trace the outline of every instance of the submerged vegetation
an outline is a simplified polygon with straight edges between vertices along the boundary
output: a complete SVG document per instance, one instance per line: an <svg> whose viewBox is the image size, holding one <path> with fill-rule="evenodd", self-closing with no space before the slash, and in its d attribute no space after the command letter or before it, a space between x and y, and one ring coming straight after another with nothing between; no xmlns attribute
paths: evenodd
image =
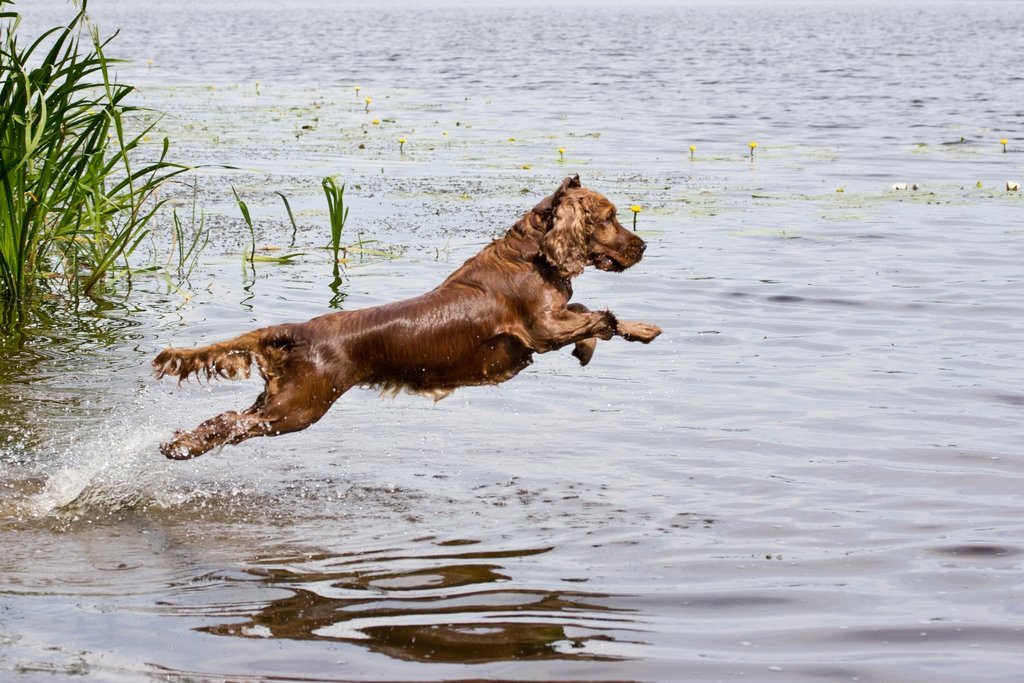
<svg viewBox="0 0 1024 683"><path fill-rule="evenodd" d="M128 271L128 258L148 233L148 225L164 202L155 196L160 185L188 168L167 160L169 143L166 137L156 157L138 161L136 152L157 122L139 123L144 112L125 102L135 88L113 81L109 68L116 63L103 53L110 40L102 40L97 30L85 22L85 3L67 26L53 28L23 48L18 39L19 14L8 10L8 0L0 0L0 143L0 300L21 303L40 291L57 289L73 299L91 295L110 274Z"/></svg>

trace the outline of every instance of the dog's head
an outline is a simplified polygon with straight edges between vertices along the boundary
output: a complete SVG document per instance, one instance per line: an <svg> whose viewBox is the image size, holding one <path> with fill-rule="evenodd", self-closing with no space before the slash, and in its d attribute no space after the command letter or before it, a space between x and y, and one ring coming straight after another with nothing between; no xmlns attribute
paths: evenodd
<svg viewBox="0 0 1024 683"><path fill-rule="evenodd" d="M588 264L602 270L620 272L640 262L646 246L643 240L620 224L616 216L616 207L603 195L582 187L578 175L566 178L552 196L544 199L533 211L550 214L550 226L540 243L540 252L562 277L571 278L580 274Z"/></svg>

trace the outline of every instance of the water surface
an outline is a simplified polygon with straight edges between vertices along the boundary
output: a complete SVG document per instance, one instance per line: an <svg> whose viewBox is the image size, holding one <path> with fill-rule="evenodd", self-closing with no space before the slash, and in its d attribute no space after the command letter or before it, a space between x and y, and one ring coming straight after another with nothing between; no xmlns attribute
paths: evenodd
<svg viewBox="0 0 1024 683"><path fill-rule="evenodd" d="M1024 15L1017 3L793 3L537 5L280 3L266 1L161 3L93 0L89 11L105 32L122 29L109 51L131 59L118 73L140 87L140 103L168 113L159 125L179 159L197 165L198 201L214 237L190 279L145 275L76 311L54 301L34 311L22 333L3 336L0 382L0 671L13 680L191 681L684 680L1013 681L1024 664L1021 339L1024 332L1024 209L1004 183L1024 178L1024 81L1012 68ZM161 347L218 340L258 326L387 302L430 289L551 190L569 172L626 208L641 205L637 228L650 244L644 262L621 276L590 271L576 282L576 299L666 329L649 347L612 340L581 370L567 352L547 355L505 386L461 390L439 403L352 390L317 426L298 434L248 443L184 463L165 462L156 446L174 430L252 401L257 383L175 384L150 379L148 361ZM355 255L333 289L321 178L334 174L348 183L349 237L370 239L394 258ZM258 246L303 253L294 264L243 267L240 254L250 238L230 192L233 186L253 210ZM29 28L69 14L65 3L49 0L22 7ZM167 263L169 221L166 215L142 264ZM192 210L191 188L167 189L183 216ZM289 196L300 230L293 231L276 191Z"/></svg>

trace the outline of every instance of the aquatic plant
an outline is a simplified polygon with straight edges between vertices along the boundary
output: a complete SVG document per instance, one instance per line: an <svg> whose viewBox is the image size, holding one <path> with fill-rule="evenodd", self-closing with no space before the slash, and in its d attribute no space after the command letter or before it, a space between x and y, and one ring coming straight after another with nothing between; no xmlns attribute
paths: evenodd
<svg viewBox="0 0 1024 683"><path fill-rule="evenodd" d="M1003 153L1007 153L1007 149L1008 139L1004 138L1000 140L1000 144L1001 144L1003 149Z"/></svg>
<svg viewBox="0 0 1024 683"><path fill-rule="evenodd" d="M234 186L232 186L232 192L246 224L248 228L250 237L250 247L248 257L249 262L255 261L256 240L254 227L250 212L246 203L242 200Z"/></svg>
<svg viewBox="0 0 1024 683"><path fill-rule="evenodd" d="M398 140L400 147L400 154L404 154L404 145L406 141L405 137L400 137Z"/></svg>
<svg viewBox="0 0 1024 683"><path fill-rule="evenodd" d="M695 154L696 149L696 145L690 145L689 148L690 154L690 158L693 159Z"/></svg>
<svg viewBox="0 0 1024 683"><path fill-rule="evenodd" d="M753 159L754 157L754 151L757 146L758 146L757 142L753 141L752 141L748 143L748 144L750 152L750 158Z"/></svg>
<svg viewBox="0 0 1024 683"><path fill-rule="evenodd" d="M322 180L322 185L328 204L328 211L331 229L331 241L330 245L333 253L333 261L336 271L339 261L339 253L341 249L341 239L348 216L349 210L344 201L345 183L338 185L333 177L327 177Z"/></svg>
<svg viewBox="0 0 1024 683"><path fill-rule="evenodd" d="M190 229L186 230L176 210L172 210L172 254L176 255L177 264L175 270L176 274L180 280L188 280L198 262L199 256L209 243L210 236L205 224L205 214L198 207L198 184L193 182L193 192Z"/></svg>
<svg viewBox="0 0 1024 683"><path fill-rule="evenodd" d="M371 103L372 103L372 98L368 97L366 97L364 101L365 107L364 111L367 113L369 112L369 108Z"/></svg>
<svg viewBox="0 0 1024 683"><path fill-rule="evenodd" d="M282 199L289 219L292 227L292 232L290 246L294 247L297 235L298 227L288 199L286 195L279 191L274 192Z"/></svg>
<svg viewBox="0 0 1024 683"><path fill-rule="evenodd" d="M249 208L239 195L236 189L233 185L232 191L243 218L247 226L250 237L250 245L247 253L243 253L243 260L253 266L258 262L275 263L280 265L289 264L304 254L300 252L296 252L277 255L257 254L256 238L254 225ZM276 248L264 247L263 250L276 250ZM285 199L286 207L288 201ZM294 228L294 218L292 220ZM288 207L290 215L290 207Z"/></svg>
<svg viewBox="0 0 1024 683"><path fill-rule="evenodd" d="M88 295L111 273L130 274L128 259L149 232L148 225L165 200L156 200L155 193L162 183L188 168L168 161L169 140L147 161L136 163L135 154L157 122L141 125L134 120L144 111L125 103L135 88L112 81L108 67L115 62L103 53L111 39L101 40L97 28L86 25L86 1L67 26L49 29L23 49L18 42L19 13L4 10L8 0L0 0L0 209L0 297L9 301L26 301L41 287L63 286L69 296ZM82 44L82 28L87 26L90 43ZM127 127L138 131L129 135Z"/></svg>
<svg viewBox="0 0 1024 683"><path fill-rule="evenodd" d="M636 204L632 204L630 208L633 214L633 227L634 233L636 230L637 218L638 214L642 211L642 207Z"/></svg>
<svg viewBox="0 0 1024 683"><path fill-rule="evenodd" d="M356 99L358 100L360 89L361 91L361 85L356 84L354 87Z"/></svg>
<svg viewBox="0 0 1024 683"><path fill-rule="evenodd" d="M560 157L559 161L564 163L564 154L566 150L564 147L560 147L558 150Z"/></svg>
<svg viewBox="0 0 1024 683"><path fill-rule="evenodd" d="M328 210L331 229L331 242L329 247L332 251L333 278L330 287L333 293L329 303L331 307L338 308L346 296L342 288L341 265L348 261L348 253L360 254L360 259L364 256L387 258L396 258L395 254L366 247L377 240L364 240L360 234L355 243L342 246L341 240L350 210L344 203L345 182L339 186L333 177L325 177L321 183L328 203Z"/></svg>

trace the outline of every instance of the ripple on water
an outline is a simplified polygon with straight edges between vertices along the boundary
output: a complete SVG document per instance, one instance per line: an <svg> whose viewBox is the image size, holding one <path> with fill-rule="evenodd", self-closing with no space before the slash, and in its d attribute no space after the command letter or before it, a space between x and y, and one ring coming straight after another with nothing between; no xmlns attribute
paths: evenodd
<svg viewBox="0 0 1024 683"><path fill-rule="evenodd" d="M312 562L277 564L271 557L248 569L266 587L285 589L288 597L272 600L256 611L234 613L230 622L203 628L211 634L248 638L276 638L346 642L405 661L464 663L479 663L524 659L602 660L623 658L625 651L616 652L616 641L628 646L637 636L624 635L642 629L627 611L614 607L608 595L558 587L527 589L514 586L507 567L552 551L551 547L450 552L451 543L434 543L431 552L419 547L376 551L363 555L319 558Z"/></svg>
<svg viewBox="0 0 1024 683"><path fill-rule="evenodd" d="M1017 547L979 543L950 546L932 547L931 552L969 561L971 560L984 561L994 559L1009 559L1019 556L1024 550Z"/></svg>

